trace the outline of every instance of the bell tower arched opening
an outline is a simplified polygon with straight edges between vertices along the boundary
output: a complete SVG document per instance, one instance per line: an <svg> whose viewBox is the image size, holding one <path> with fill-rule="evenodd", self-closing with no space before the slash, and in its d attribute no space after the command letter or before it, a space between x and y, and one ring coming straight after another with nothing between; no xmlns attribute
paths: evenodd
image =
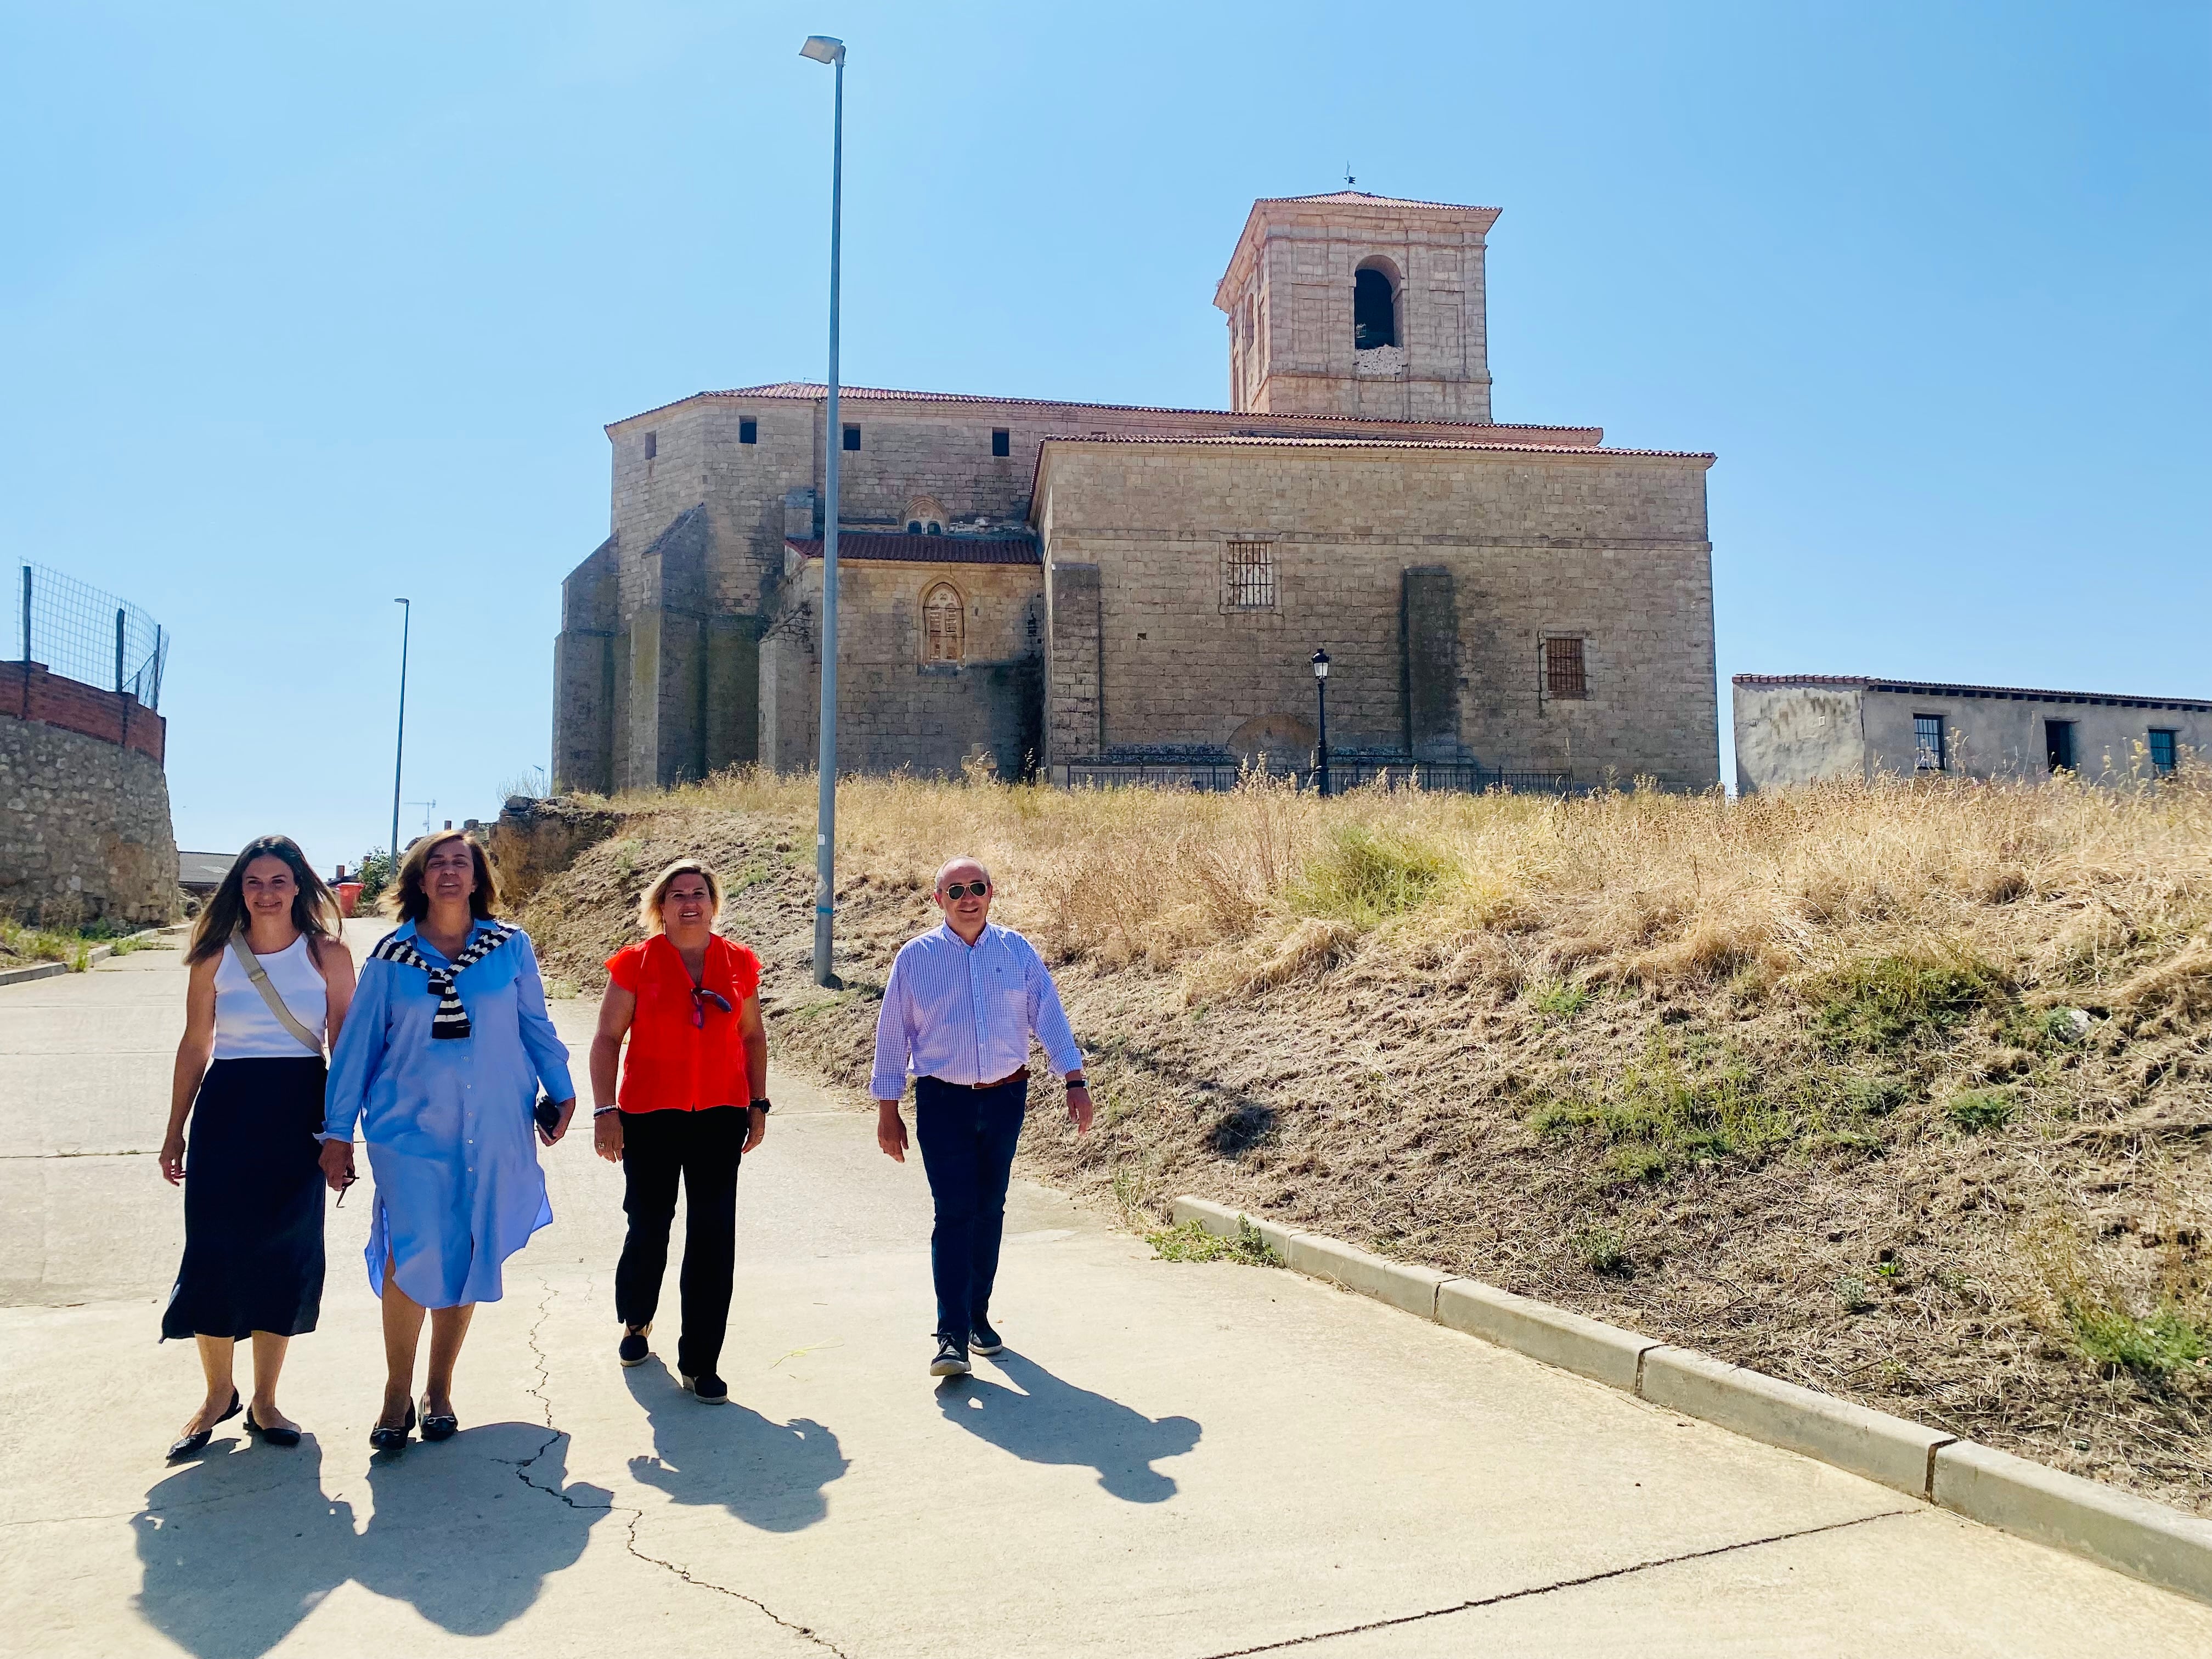
<svg viewBox="0 0 2212 1659"><path fill-rule="evenodd" d="M1353 341L1355 349L1363 350L1400 345L1397 316L1398 287L1386 264L1378 260L1369 260L1354 271Z"/></svg>

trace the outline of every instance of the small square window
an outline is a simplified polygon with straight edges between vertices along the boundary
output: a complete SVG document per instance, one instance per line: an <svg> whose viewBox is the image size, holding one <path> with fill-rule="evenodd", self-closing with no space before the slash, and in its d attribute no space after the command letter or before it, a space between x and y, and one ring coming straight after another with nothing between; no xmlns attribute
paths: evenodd
<svg viewBox="0 0 2212 1659"><path fill-rule="evenodd" d="M657 431L649 431L644 434L643 447L644 458L649 461L654 459L657 455Z"/></svg>
<svg viewBox="0 0 2212 1659"><path fill-rule="evenodd" d="M1543 641L1543 664L1546 696L1556 699L1585 699L1589 696L1583 639L1577 637L1549 637Z"/></svg>
<svg viewBox="0 0 2212 1659"><path fill-rule="evenodd" d="M842 448L848 452L859 452L861 447L860 427L854 425L847 425L842 428Z"/></svg>
<svg viewBox="0 0 2212 1659"><path fill-rule="evenodd" d="M751 418L740 418L738 441L743 445L757 445L758 433L757 420Z"/></svg>
<svg viewBox="0 0 2212 1659"><path fill-rule="evenodd" d="M2160 774L2171 774L2176 769L2178 762L2176 730L2162 728L2151 728L2148 734L2149 758L2155 771Z"/></svg>
<svg viewBox="0 0 2212 1659"><path fill-rule="evenodd" d="M1011 434L1009 429L993 429L990 452L994 457L1008 457L1011 453Z"/></svg>
<svg viewBox="0 0 2212 1659"><path fill-rule="evenodd" d="M1915 771L1946 771L1946 738L1944 720L1941 715L1915 714Z"/></svg>
<svg viewBox="0 0 2212 1659"><path fill-rule="evenodd" d="M1274 608L1276 601L1275 568L1273 544L1263 542L1231 542L1227 544L1224 568L1224 593L1227 607L1235 610L1263 610Z"/></svg>

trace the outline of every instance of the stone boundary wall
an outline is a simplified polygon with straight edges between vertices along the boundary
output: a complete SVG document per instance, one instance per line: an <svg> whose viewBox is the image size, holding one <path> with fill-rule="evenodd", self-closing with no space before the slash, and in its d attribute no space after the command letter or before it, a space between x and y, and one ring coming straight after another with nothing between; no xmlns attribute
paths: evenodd
<svg viewBox="0 0 2212 1659"><path fill-rule="evenodd" d="M160 767L165 759L166 718L140 704L134 696L106 690L52 673L43 664L16 662L0 663L0 714L44 723L115 744L128 744Z"/></svg>
<svg viewBox="0 0 2212 1659"><path fill-rule="evenodd" d="M0 697L0 909L33 925L71 926L106 919L138 922L167 922L174 914L179 871L166 781L158 754L163 735L161 717L132 705L129 745L46 718L23 719L15 713L23 703ZM112 708L115 695L52 677L33 664L32 691L50 694L33 705L93 721L103 699ZM0 691L22 693L23 679L17 664L13 684L0 682ZM142 729L149 732L152 753L139 742Z"/></svg>

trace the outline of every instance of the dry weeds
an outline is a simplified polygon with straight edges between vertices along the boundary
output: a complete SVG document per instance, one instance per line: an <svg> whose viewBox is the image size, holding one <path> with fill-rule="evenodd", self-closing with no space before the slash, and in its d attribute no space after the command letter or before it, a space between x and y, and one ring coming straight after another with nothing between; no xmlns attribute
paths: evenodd
<svg viewBox="0 0 2212 1659"><path fill-rule="evenodd" d="M1735 801L1632 792L1568 801L1364 792L1328 801L1260 782L1225 796L860 780L840 789L842 994L809 983L813 783L749 775L609 805L621 829L544 889L525 917L557 972L594 988L646 874L680 850L715 858L734 889L728 925L763 949L776 1044L859 1090L881 981L897 945L927 923L929 877L954 852L983 857L1000 883L1000 919L1030 933L1056 963L1102 1107L1097 1133L1078 1141L1055 1114L1037 1113L1023 1155L1031 1172L1139 1220L1188 1189L1530 1293L2211 1514L2212 1302L2203 1243L2212 1226L2212 784L2201 774L2148 788L1838 787Z"/></svg>

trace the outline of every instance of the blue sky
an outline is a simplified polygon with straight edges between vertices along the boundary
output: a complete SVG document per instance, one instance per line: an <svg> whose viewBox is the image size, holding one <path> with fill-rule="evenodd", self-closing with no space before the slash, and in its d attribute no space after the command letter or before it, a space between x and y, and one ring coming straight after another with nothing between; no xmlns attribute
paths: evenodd
<svg viewBox="0 0 2212 1659"><path fill-rule="evenodd" d="M9 557L58 567L145 606L173 632L169 773L180 843L224 849L272 828L297 835L325 867L386 837L399 592L416 602L406 798L455 819L491 811L502 781L546 759L557 581L606 532L606 422L692 392L822 373L830 76L795 53L809 31L849 42L845 375L895 386L1219 407L1226 399L1225 337L1209 296L1252 198L1338 188L1494 205L1489 313L1498 419L1602 425L1614 444L1708 450L1722 672L1858 672L2212 697L2204 474L2212 368L2212 10L2200 4L1112 5L540 3L522 6L5 5L0 15L0 530Z"/></svg>

